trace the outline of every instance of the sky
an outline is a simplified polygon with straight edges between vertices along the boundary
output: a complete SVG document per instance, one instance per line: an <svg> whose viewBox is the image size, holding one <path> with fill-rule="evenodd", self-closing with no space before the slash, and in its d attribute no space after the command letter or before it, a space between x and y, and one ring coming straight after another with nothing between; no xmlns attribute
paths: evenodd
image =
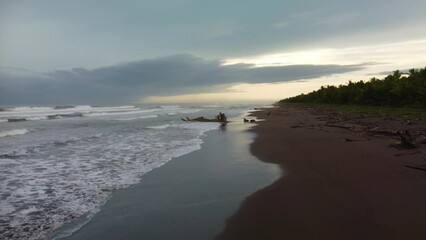
<svg viewBox="0 0 426 240"><path fill-rule="evenodd" d="M344 0L254 1L218 0L214 1L194 0L153 1L135 0L110 1L106 0L0 0L0 105L157 103L186 102L272 102L287 97L311 91L323 85L343 84L349 81L366 80L372 77L380 77L392 71L426 67L426 0L364 0L352 1Z"/></svg>

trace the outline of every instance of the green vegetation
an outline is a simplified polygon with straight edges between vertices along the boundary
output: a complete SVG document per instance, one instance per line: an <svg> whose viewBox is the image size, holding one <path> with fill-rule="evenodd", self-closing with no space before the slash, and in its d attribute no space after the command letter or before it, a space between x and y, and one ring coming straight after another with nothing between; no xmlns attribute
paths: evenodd
<svg viewBox="0 0 426 240"><path fill-rule="evenodd" d="M394 107L422 108L426 108L426 67L423 69L411 69L409 73L403 74L397 70L383 79L379 79L373 78L368 81L350 82L345 85L320 87L322 88L307 94L303 94L282 100L279 102L304 103L327 104L345 105L378 106Z"/></svg>

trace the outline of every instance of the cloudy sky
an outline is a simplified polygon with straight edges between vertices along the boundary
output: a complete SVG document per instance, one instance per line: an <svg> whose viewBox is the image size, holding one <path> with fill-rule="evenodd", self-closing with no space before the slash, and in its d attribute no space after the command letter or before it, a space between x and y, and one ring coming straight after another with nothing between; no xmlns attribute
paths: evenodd
<svg viewBox="0 0 426 240"><path fill-rule="evenodd" d="M148 102L174 102L273 101L315 89L322 85L335 84L381 76L384 72L400 69L426 67L426 1L422 0L325 0L274 1L196 0L148 1L140 0L113 1L99 0L0 0L0 105L11 104L98 104Z"/></svg>

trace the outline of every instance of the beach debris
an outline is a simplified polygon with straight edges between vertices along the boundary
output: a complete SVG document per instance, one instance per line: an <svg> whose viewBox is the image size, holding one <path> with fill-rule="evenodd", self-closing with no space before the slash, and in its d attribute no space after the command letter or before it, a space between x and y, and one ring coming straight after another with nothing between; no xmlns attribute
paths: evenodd
<svg viewBox="0 0 426 240"><path fill-rule="evenodd" d="M413 139L409 131L407 130L406 129L403 133L399 132L399 135L401 139L401 143L403 147L408 148L414 148L418 147L413 144Z"/></svg>
<svg viewBox="0 0 426 240"><path fill-rule="evenodd" d="M353 128L350 126L342 125L329 122L328 122L324 124L326 125L324 126L330 127L341 128L346 130L350 130Z"/></svg>
<svg viewBox="0 0 426 240"><path fill-rule="evenodd" d="M426 168L424 167L420 167L408 165L405 165L405 167L418 170L425 171L426 171Z"/></svg>
<svg viewBox="0 0 426 240"><path fill-rule="evenodd" d="M189 122L218 122L224 124L228 123L227 118L225 114L220 112L219 115L217 115L215 119L209 119L202 116L200 117L190 119L187 115L186 118L187 119L181 118L182 121Z"/></svg>
<svg viewBox="0 0 426 240"><path fill-rule="evenodd" d="M271 115L271 111L270 111L265 115Z"/></svg>
<svg viewBox="0 0 426 240"><path fill-rule="evenodd" d="M411 149L419 147L417 146L413 143L413 139L409 131L407 130L406 130L402 132L398 131L397 133L401 140L396 143L388 145L391 147L395 147L399 149Z"/></svg>
<svg viewBox="0 0 426 240"><path fill-rule="evenodd" d="M245 118L243 119L244 123L254 123L257 121L254 119L247 119Z"/></svg>
<svg viewBox="0 0 426 240"><path fill-rule="evenodd" d="M358 142L363 141L367 141L370 139L355 139L345 138L345 142Z"/></svg>
<svg viewBox="0 0 426 240"><path fill-rule="evenodd" d="M367 132L374 134L377 134L387 136L399 136L398 131L381 130L377 130L380 128L377 127L373 129L371 129Z"/></svg>

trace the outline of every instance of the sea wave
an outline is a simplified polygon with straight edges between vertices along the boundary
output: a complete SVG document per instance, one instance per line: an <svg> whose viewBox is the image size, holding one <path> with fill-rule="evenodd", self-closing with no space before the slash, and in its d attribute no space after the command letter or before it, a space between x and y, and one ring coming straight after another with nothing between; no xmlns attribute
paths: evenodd
<svg viewBox="0 0 426 240"><path fill-rule="evenodd" d="M0 137L5 137L17 135L22 135L27 133L29 131L26 129L13 129L15 130L0 131Z"/></svg>
<svg viewBox="0 0 426 240"><path fill-rule="evenodd" d="M115 119L113 120L120 121L130 121L140 119L155 118L159 117L157 116L159 115L148 115L146 116L137 117L127 118L123 118Z"/></svg>
<svg viewBox="0 0 426 240"><path fill-rule="evenodd" d="M94 107L87 105L79 105L75 106L67 106L45 107L23 107L7 108L3 109L0 113L0 122L7 122L30 121L50 119L49 120L55 119L75 117L90 116L101 116L123 114L134 114L146 112L150 112L153 110L142 110L138 107L132 106L123 106L101 107Z"/></svg>
<svg viewBox="0 0 426 240"><path fill-rule="evenodd" d="M159 107L165 109L176 108L180 108L180 106L178 105L163 105Z"/></svg>
<svg viewBox="0 0 426 240"><path fill-rule="evenodd" d="M154 108L142 108L131 105L104 107L95 107L87 105L78 105L76 106L66 106L44 107L26 107L6 108L0 112L0 122L18 122L25 121L48 120L54 120L66 118L85 117L104 117L119 115L136 115L123 120L133 120L145 117L140 115L150 114L149 117L153 114L165 115L164 114L170 115L190 113L194 113L199 111L202 109L186 108L182 108L177 105L171 105L161 106Z"/></svg>
<svg viewBox="0 0 426 240"><path fill-rule="evenodd" d="M120 124L124 129L115 131L111 129L104 131L102 135L69 138L58 140L56 131L49 135L53 137L49 142L43 144L1 155L0 168L0 174L3 178L0 184L3 193L11 193L4 201L0 201L1 214L0 219L0 228L7 227L7 231L0 232L0 240L12 232L17 239L35 239L42 238L49 232L84 215L100 206L110 195L113 191L139 182L143 174L163 165L172 159L200 149L202 142L201 136L207 131L216 128L218 124L202 123L179 123L148 126L159 131L128 131L128 126L138 126L130 122L126 124Z"/></svg>
<svg viewBox="0 0 426 240"><path fill-rule="evenodd" d="M51 107L33 107L25 106L23 107L17 107L9 108L5 108L4 111L10 111L21 112L36 111L40 111L53 110L53 108Z"/></svg>
<svg viewBox="0 0 426 240"><path fill-rule="evenodd" d="M144 128L151 129L164 129L170 126L170 124L165 124L164 125L160 125L148 126Z"/></svg>

